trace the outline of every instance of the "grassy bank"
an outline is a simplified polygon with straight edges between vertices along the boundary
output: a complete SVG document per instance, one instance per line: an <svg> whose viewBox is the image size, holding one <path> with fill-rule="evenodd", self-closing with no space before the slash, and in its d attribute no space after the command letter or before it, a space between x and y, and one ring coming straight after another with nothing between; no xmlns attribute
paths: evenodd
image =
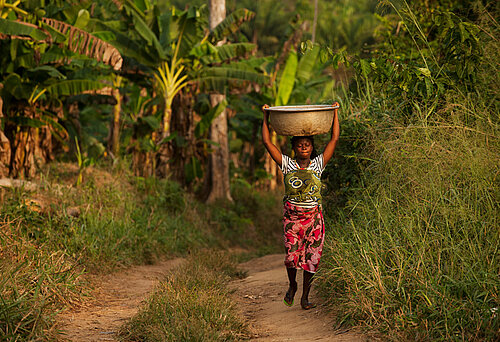
<svg viewBox="0 0 500 342"><path fill-rule="evenodd" d="M339 165L328 173L335 189L326 196L330 205L327 220L330 229L319 282L322 292L338 313L340 323L366 326L379 331L392 340L443 341L493 341L499 338L500 237L499 230L500 217L498 176L500 172L500 137L498 78L498 24L492 19L497 10L493 7L470 6L468 12L436 11L421 2L387 1L405 28L400 35L389 29L384 33L378 47L368 59L353 63L357 73L352 87L345 94L347 106L339 152L350 168ZM466 35L464 27L471 29Z"/></svg>
<svg viewBox="0 0 500 342"><path fill-rule="evenodd" d="M207 248L225 249L231 247L243 247L257 255L276 248L275 228L272 217L279 222L279 213L267 210L268 206L278 208L275 197L256 193L247 187L235 189L235 202L207 206L185 192L178 184L166 180L144 179L130 176L127 172L104 167L87 170L84 183L78 187L73 186L78 172L72 164L54 164L45 171L44 176L36 181L39 186L37 191L3 190L3 201L0 213L0 300L0 333L7 340L48 339L57 337L53 319L56 311L85 300L92 285L86 281L85 273L104 273L134 264L152 263L159 258L182 256Z"/></svg>
<svg viewBox="0 0 500 342"><path fill-rule="evenodd" d="M373 125L369 128L365 147L358 157L365 162L360 164L359 181L350 190L345 206L327 219L330 235L325 247L322 270L319 282L323 293L339 314L339 323L365 325L381 331L394 340L431 340L484 341L497 339L499 330L499 287L500 261L499 206L500 190L498 186L500 147L498 122L490 108L464 101L457 101L442 113L441 117L408 125L388 124Z"/></svg>

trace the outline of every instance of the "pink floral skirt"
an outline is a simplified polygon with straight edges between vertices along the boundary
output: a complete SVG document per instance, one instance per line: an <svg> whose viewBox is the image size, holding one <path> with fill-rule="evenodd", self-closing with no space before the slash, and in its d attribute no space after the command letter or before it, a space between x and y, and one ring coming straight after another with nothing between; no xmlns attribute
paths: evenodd
<svg viewBox="0 0 500 342"><path fill-rule="evenodd" d="M325 229L323 215L319 206L309 209L296 206L286 201L284 208L283 220L284 228L284 238L286 254L285 261L286 268L301 268L306 271L313 273L317 270L322 253Z"/></svg>

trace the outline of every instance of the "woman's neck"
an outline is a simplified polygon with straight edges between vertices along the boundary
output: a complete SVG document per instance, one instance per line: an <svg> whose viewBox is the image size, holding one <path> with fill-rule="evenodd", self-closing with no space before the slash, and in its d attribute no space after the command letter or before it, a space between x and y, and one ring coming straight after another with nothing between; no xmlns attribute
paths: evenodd
<svg viewBox="0 0 500 342"><path fill-rule="evenodd" d="M297 158L296 160L298 164L301 168L307 168L305 167L309 166L310 160L309 158L305 159L301 158Z"/></svg>

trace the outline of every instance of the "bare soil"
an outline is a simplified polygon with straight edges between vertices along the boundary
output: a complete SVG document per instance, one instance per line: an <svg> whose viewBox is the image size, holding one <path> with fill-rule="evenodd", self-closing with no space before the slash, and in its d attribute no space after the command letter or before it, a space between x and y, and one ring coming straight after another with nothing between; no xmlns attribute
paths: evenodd
<svg viewBox="0 0 500 342"><path fill-rule="evenodd" d="M302 273L298 271L298 290L292 307L286 306L283 302L283 298L288 287L288 281L284 264L284 254L276 254L262 257L242 264L241 268L248 271L248 276L244 279L233 281L230 286L235 291L233 295L238 304L241 313L246 319L251 331L252 337L251 341L268 342L299 341L308 342L312 341L351 342L368 341L367 337L359 332L334 329L334 317L326 309L314 292L314 287L309 296L310 302L317 304L317 307L307 311L302 309L300 305L300 298L302 290Z"/></svg>

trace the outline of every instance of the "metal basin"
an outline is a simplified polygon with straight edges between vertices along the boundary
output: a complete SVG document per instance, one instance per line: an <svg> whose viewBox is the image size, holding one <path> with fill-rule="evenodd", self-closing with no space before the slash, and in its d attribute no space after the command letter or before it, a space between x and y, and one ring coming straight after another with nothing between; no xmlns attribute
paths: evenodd
<svg viewBox="0 0 500 342"><path fill-rule="evenodd" d="M327 105L296 105L294 106L278 106L270 107L266 109L269 113L269 117L271 126L278 134L286 136L302 136L322 134L329 132L332 126L335 109L339 108L339 106Z"/></svg>

